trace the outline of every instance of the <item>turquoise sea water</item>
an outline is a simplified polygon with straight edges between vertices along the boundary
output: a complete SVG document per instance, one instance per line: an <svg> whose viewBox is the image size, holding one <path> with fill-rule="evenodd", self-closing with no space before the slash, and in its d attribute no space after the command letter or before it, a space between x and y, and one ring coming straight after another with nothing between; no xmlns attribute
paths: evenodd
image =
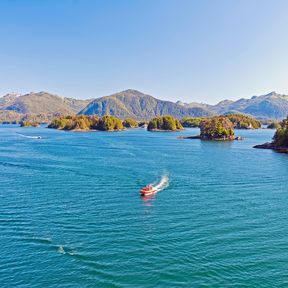
<svg viewBox="0 0 288 288"><path fill-rule="evenodd" d="M178 135L197 135L197 129L189 129L179 133L152 133L139 129L122 132L108 133L103 132L77 133L52 130L44 128L21 128L14 126L0 126L0 244L0 287L288 287L288 156L268 150L251 149L253 145L270 141L274 130L238 131L238 135L245 136L245 140L226 143L176 139ZM138 192L141 187L151 182L157 183L164 174L169 176L170 185L150 200L141 199ZM43 139L26 138L22 135L31 136L40 135Z"/></svg>

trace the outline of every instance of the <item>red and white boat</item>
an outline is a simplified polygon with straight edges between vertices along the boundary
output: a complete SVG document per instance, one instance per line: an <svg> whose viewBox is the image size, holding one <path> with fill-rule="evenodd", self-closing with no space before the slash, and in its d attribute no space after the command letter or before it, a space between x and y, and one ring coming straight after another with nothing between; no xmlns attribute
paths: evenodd
<svg viewBox="0 0 288 288"><path fill-rule="evenodd" d="M141 196L149 196L154 194L158 192L158 189L157 189L150 184L140 189L140 192Z"/></svg>

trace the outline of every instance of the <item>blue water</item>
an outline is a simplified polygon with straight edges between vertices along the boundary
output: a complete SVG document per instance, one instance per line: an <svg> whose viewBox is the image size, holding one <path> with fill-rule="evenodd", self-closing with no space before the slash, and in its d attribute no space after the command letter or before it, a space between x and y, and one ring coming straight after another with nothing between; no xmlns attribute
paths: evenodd
<svg viewBox="0 0 288 288"><path fill-rule="evenodd" d="M177 139L177 135L197 135L198 129L189 129L179 133L153 133L140 129L111 133L103 132L77 133L52 130L45 128L22 128L7 125L0 127L0 278L0 287L288 287L288 155L276 153L269 150L252 149L253 145L269 141L275 132L270 130L237 131L245 140L224 143ZM148 183L157 183L164 174L169 176L170 185L151 199L140 199L138 190ZM42 139L25 138L17 133L29 136L41 135Z"/></svg>

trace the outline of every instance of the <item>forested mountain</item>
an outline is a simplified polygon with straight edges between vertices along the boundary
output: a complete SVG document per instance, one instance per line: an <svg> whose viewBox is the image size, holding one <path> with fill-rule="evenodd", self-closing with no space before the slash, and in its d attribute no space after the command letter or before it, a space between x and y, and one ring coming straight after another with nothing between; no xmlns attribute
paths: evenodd
<svg viewBox="0 0 288 288"><path fill-rule="evenodd" d="M102 116L107 114L122 118L130 117L138 119L150 119L158 115L171 115L180 118L186 116L196 116L194 117L208 116L212 114L209 110L201 107L186 107L173 102L160 100L136 90L129 89L125 91L95 99L84 108L79 114L91 115L95 114Z"/></svg>

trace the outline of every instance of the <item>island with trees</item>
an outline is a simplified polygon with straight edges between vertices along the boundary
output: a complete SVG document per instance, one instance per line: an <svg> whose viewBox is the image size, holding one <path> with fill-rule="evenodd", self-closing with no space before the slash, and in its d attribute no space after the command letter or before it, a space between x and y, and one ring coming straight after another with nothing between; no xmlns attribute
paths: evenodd
<svg viewBox="0 0 288 288"><path fill-rule="evenodd" d="M92 115L94 116L80 115L72 116L61 116L54 118L48 126L48 128L52 128L61 130L74 131L89 131L93 130L108 131L120 131L125 129L123 125L121 120L113 116L107 115L99 118L98 116Z"/></svg>
<svg viewBox="0 0 288 288"><path fill-rule="evenodd" d="M180 138L187 139L196 139L207 140L222 141L241 140L241 137L235 137L234 128L234 124L230 121L228 117L224 116L214 116L214 117L203 119L200 123L200 135L194 136L190 136L182 137Z"/></svg>
<svg viewBox="0 0 288 288"><path fill-rule="evenodd" d="M181 123L183 127L188 128L193 128L200 127L200 125L201 121L205 118L195 117L185 117L181 119L180 122Z"/></svg>
<svg viewBox="0 0 288 288"><path fill-rule="evenodd" d="M152 119L149 123L147 129L149 131L178 131L183 130L183 126L181 124L179 120L172 116L168 115L164 116L159 116Z"/></svg>
<svg viewBox="0 0 288 288"><path fill-rule="evenodd" d="M272 142L266 143L259 145L254 146L254 148L265 149L271 149L280 152L288 153L288 116L287 118L283 120L280 124L280 126L276 131L272 140Z"/></svg>
<svg viewBox="0 0 288 288"><path fill-rule="evenodd" d="M267 129L277 129L281 128L281 123L280 123L276 121L273 121L267 125Z"/></svg>
<svg viewBox="0 0 288 288"><path fill-rule="evenodd" d="M124 127L129 128L137 128L139 125L137 121L135 119L131 118L128 118L124 120L122 124L123 124Z"/></svg>
<svg viewBox="0 0 288 288"><path fill-rule="evenodd" d="M145 120L143 121L138 121L138 127L144 128L148 128L147 127L149 123L149 121Z"/></svg>
<svg viewBox="0 0 288 288"><path fill-rule="evenodd" d="M261 122L252 117L247 115L241 114L227 114L226 116L233 124L234 125L234 129L257 129L261 128Z"/></svg>
<svg viewBox="0 0 288 288"><path fill-rule="evenodd" d="M27 121L22 121L19 123L21 127L37 127L41 124L40 123L33 121L25 120Z"/></svg>
<svg viewBox="0 0 288 288"><path fill-rule="evenodd" d="M230 121L228 117L222 116L217 116L201 121L200 126L200 138L203 140L223 140L221 141L233 140L235 139L234 126L234 124Z"/></svg>
<svg viewBox="0 0 288 288"><path fill-rule="evenodd" d="M252 117L247 115L239 114L228 114L221 116L228 118L233 124L234 129L257 129L261 128L261 122ZM185 117L180 120L183 127L191 128L200 127L201 122L206 119L210 119L212 117L206 117L202 118L198 117Z"/></svg>

